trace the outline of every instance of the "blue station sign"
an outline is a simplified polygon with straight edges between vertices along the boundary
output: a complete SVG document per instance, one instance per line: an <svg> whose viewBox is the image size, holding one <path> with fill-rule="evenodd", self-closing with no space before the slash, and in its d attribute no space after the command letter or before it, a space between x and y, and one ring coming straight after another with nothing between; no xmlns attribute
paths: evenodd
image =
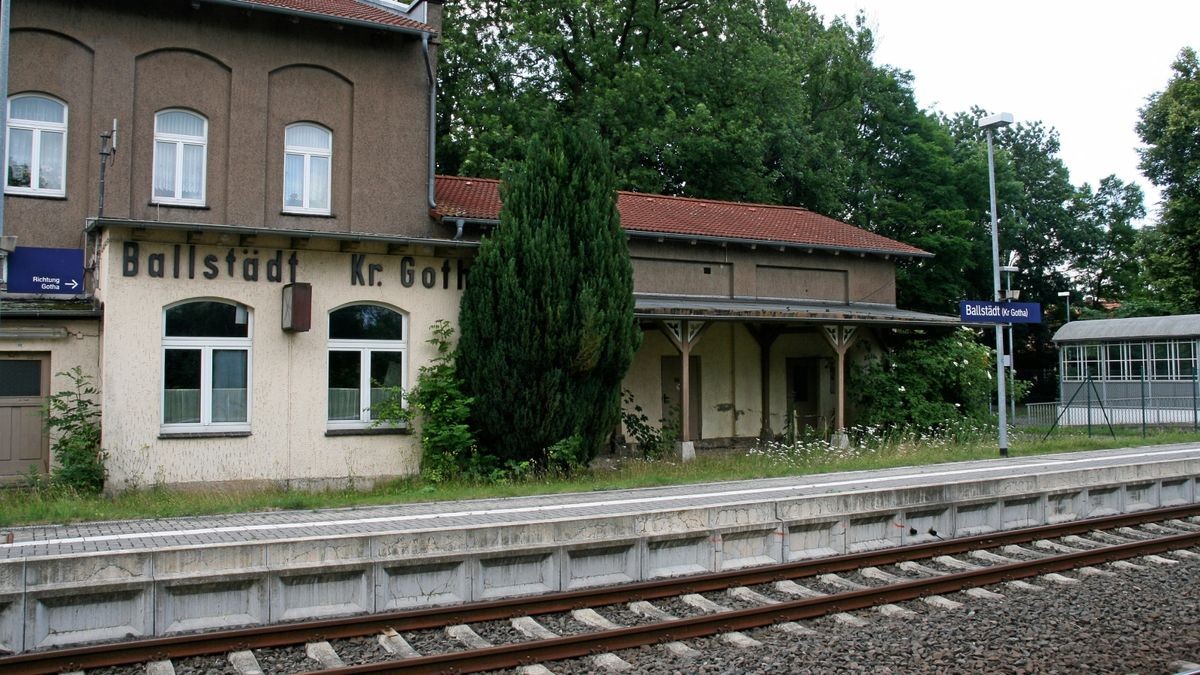
<svg viewBox="0 0 1200 675"><path fill-rule="evenodd" d="M42 248L18 246L8 257L8 293L20 294L84 295L83 251L78 249Z"/></svg>
<svg viewBox="0 0 1200 675"><path fill-rule="evenodd" d="M999 324L1020 323L1041 323L1040 303L998 302L978 300L961 300L960 305L960 318L965 323Z"/></svg>

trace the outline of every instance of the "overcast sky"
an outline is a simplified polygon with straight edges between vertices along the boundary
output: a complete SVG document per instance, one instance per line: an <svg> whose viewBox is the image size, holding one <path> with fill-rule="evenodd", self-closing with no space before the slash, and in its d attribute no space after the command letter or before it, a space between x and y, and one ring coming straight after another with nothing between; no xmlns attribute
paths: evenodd
<svg viewBox="0 0 1200 675"><path fill-rule="evenodd" d="M1148 209L1153 213L1160 194L1137 169L1140 141L1134 128L1146 97L1166 87L1175 58L1184 45L1200 49L1200 3L1195 0L1142 0L1119 2L1108 0L1007 0L1001 3L967 0L808 0L827 21L840 14L852 18L861 9L876 37L876 61L910 71L920 106L952 114L977 104L993 112L1011 112L1017 121L1039 120L1059 130L1062 157L1076 185L1088 182L1095 188L1103 177L1113 173L1126 182L1137 181L1146 193Z"/></svg>

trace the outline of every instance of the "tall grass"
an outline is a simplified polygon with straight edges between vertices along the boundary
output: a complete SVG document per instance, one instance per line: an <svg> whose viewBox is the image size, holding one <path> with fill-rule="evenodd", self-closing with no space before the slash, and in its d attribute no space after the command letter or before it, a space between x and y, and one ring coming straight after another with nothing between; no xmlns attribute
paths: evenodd
<svg viewBox="0 0 1200 675"><path fill-rule="evenodd" d="M434 484L415 479L395 480L369 491L341 490L310 492L284 489L180 491L161 486L129 491L114 497L89 497L50 487L0 489L0 527L46 523L191 516L237 512L357 507L427 501L447 501L583 491L597 491L756 478L774 477L996 458L996 427L964 425L932 432L864 427L850 428L846 447L817 438L799 438L792 442L767 442L748 450L705 453L689 463L670 458L656 460L604 457L576 476L540 475L498 483L456 482ZM1200 441L1200 434L1186 431L1156 431L1143 439L1139 429L1117 429L1117 438L1062 428L1046 441L1041 440L1045 430L1013 430L1010 435L1010 456L1020 456L1121 447Z"/></svg>

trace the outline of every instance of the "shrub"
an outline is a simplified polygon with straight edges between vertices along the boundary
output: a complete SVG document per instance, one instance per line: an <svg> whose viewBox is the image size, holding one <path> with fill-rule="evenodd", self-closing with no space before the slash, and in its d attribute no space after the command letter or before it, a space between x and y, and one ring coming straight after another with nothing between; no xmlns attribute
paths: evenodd
<svg viewBox="0 0 1200 675"><path fill-rule="evenodd" d="M430 363L419 370L416 383L407 394L397 387L389 389L383 400L372 408L376 426L383 423L407 423L420 416L420 439L422 450L421 475L432 482L441 482L452 478L488 474L494 469L493 462L479 454L474 436L468 424L472 399L464 394L461 379L458 375L452 344L453 328L447 320L438 320L431 328L432 337L427 342L435 346L438 354Z"/></svg>
<svg viewBox="0 0 1200 675"><path fill-rule="evenodd" d="M992 372L993 362L990 349L976 341L974 330L962 328L944 337L912 340L886 352L880 357L869 361L865 368L855 374L854 390L859 409L858 423L865 426L908 426L923 429L943 428L964 418L981 420L988 416L988 406L994 384Z"/></svg>
<svg viewBox="0 0 1200 675"><path fill-rule="evenodd" d="M57 375L71 379L71 388L55 393L49 397L45 412L46 426L55 433L52 449L57 464L51 474L51 484L74 490L81 494L97 494L103 490L106 474L105 464L106 454L101 448L101 417L99 404L96 399L100 391L92 384L91 377L85 376L78 366Z"/></svg>
<svg viewBox="0 0 1200 675"><path fill-rule="evenodd" d="M644 459L658 459L668 455L672 451L675 440L679 437L680 429L679 417L676 410L670 410L665 418L660 419L657 427L652 425L642 406L636 403L630 390L622 390L622 401L624 405L631 406L632 410L622 407L621 416L623 424L636 441Z"/></svg>

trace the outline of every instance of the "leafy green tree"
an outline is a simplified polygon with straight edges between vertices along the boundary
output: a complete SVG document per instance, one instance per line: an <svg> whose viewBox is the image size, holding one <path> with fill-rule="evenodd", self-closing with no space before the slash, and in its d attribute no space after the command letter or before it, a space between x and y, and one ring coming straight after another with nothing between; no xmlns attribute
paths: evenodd
<svg viewBox="0 0 1200 675"><path fill-rule="evenodd" d="M1140 150L1142 170L1153 183L1162 188L1164 200L1158 229L1161 235L1157 240L1158 247L1147 259L1148 280L1154 293L1160 296L1175 313L1200 312L1200 61L1194 48L1183 48L1172 67L1174 74L1165 89L1150 96L1146 106L1142 108L1137 130L1146 147Z"/></svg>
<svg viewBox="0 0 1200 675"><path fill-rule="evenodd" d="M501 187L502 205L499 225L481 244L461 306L457 363L468 395L473 399L472 420L482 446L504 461L541 460L565 468L588 462L620 421L620 385L641 338L633 317L632 268L616 205L615 181L601 142L594 131L573 125L565 130L549 130L530 139L525 160L510 171Z"/></svg>
<svg viewBox="0 0 1200 675"><path fill-rule="evenodd" d="M1094 193L1090 185L1084 184L1078 191L1075 208L1081 227L1090 230L1075 253L1075 264L1078 275L1077 282L1096 303L1104 301L1122 301L1129 298L1137 289L1141 266L1137 251L1138 234L1133 222L1146 216L1143 193L1137 184L1123 182L1113 174L1101 180L1099 187Z"/></svg>
<svg viewBox="0 0 1200 675"><path fill-rule="evenodd" d="M826 28L810 7L779 0L732 0L728 3L571 0L486 0L480 3L450 3L446 9L439 155L442 171L495 177L519 153L520 142L545 126L581 119L595 126L609 144L619 187L668 194L801 205L834 216L845 216L846 194L853 164L847 150L858 134L861 82L872 70L869 56L873 46L869 31L838 21Z"/></svg>

